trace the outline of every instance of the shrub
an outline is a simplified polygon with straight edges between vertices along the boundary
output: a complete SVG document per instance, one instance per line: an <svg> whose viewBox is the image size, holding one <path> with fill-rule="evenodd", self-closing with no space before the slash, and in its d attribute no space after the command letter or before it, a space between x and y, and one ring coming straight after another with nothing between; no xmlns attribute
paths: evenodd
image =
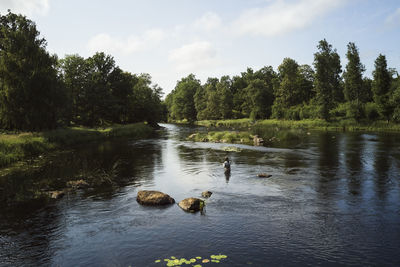
<svg viewBox="0 0 400 267"><path fill-rule="evenodd" d="M378 119L380 116L378 110L377 104L373 102L368 102L370 103L366 103L364 108L365 110L365 116L368 120L372 121Z"/></svg>

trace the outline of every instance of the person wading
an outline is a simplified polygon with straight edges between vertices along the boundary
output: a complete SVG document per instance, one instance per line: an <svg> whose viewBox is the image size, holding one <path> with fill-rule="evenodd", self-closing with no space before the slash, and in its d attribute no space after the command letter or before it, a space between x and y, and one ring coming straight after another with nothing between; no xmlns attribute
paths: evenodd
<svg viewBox="0 0 400 267"><path fill-rule="evenodd" d="M230 172L230 169L231 165L230 161L228 157L225 157L224 161L223 166L225 170L225 172Z"/></svg>

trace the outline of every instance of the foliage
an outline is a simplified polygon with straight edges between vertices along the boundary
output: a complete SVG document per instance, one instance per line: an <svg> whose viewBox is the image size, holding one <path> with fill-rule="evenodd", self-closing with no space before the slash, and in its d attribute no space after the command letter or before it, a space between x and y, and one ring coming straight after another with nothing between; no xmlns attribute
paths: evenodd
<svg viewBox="0 0 400 267"><path fill-rule="evenodd" d="M375 61L375 69L373 72L373 77L372 88L374 101L377 105L379 113L386 119L389 120L390 116L392 112L392 107L389 102L390 94L391 80L391 76L387 68L386 56L380 54Z"/></svg>
<svg viewBox="0 0 400 267"><path fill-rule="evenodd" d="M70 55L60 60L46 52L46 42L44 38L40 38L35 23L23 16L14 14L9 11L5 16L0 15L0 128L8 130L21 130L38 131L68 125L102 126L114 123L124 124L142 121L146 121L150 124L154 124L165 116L165 108L161 102L162 90L156 85L152 85L151 78L148 74L135 75L122 70L117 66L113 57L102 53L97 53L86 59L76 55Z"/></svg>
<svg viewBox="0 0 400 267"><path fill-rule="evenodd" d="M167 97L166 101L171 119L177 120L181 120L186 119L191 122L195 121L197 116L196 108L194 99L196 92L201 86L200 81L196 79L195 75L191 74L186 77L181 79L177 84L174 90ZM205 99L201 99L201 101L205 101ZM202 94L199 98L204 96Z"/></svg>
<svg viewBox="0 0 400 267"><path fill-rule="evenodd" d="M51 128L56 128L60 113L63 107L63 101L64 92L59 80L56 69L57 59L55 56L51 56L45 49L46 43L45 39L39 37L39 33L34 22L21 15L17 15L10 12L4 16L0 15L0 127L4 129L35 130L39 130Z"/></svg>
<svg viewBox="0 0 400 267"><path fill-rule="evenodd" d="M77 55L70 55L60 61L60 67L62 74L68 93L70 106L69 119L72 123L79 125L92 126L99 126L114 123L131 123L141 121L147 121L152 124L162 119L163 113L163 107L160 99L161 95L161 89L157 85L151 86L151 78L148 74L134 75L130 73L122 71L115 63L114 59L109 55L102 53L97 53L91 57L85 59Z"/></svg>
<svg viewBox="0 0 400 267"><path fill-rule="evenodd" d="M314 54L315 79L315 83L316 97L317 103L320 109L321 118L328 120L329 118L329 110L333 108L338 103L343 101L343 94L341 88L341 79L340 75L341 71L340 58L336 50L337 49L333 50L331 45L324 39L320 41L317 47L318 48L318 52Z"/></svg>

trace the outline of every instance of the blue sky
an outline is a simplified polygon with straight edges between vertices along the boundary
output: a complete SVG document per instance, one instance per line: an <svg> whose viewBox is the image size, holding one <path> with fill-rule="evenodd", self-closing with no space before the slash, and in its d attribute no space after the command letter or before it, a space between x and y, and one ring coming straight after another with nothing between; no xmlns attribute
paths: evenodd
<svg viewBox="0 0 400 267"><path fill-rule="evenodd" d="M161 86L165 93L169 93L180 78L193 73L203 82L209 77L219 77L223 75L236 75L250 67L256 69L270 65L276 69L285 57L291 57L301 64L312 64L318 41L324 38L337 49L341 57L343 69L346 63L345 55L347 42L355 42L359 49L362 61L367 70L364 75L370 76L374 66L374 61L380 52L387 56L389 66L400 70L400 0L394 0L146 0L84 0L0 0L0 11L3 15L8 8L17 13L23 13L35 22L42 35L48 42L48 50L62 57L67 54L78 54L85 57L91 56L97 51L103 51L113 56L120 67L133 73L148 73L153 77L153 81Z"/></svg>

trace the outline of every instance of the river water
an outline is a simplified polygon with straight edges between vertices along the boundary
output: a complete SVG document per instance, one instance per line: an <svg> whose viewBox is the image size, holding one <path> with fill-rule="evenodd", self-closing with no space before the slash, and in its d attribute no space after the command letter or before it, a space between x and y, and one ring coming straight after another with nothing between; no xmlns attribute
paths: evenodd
<svg viewBox="0 0 400 267"><path fill-rule="evenodd" d="M159 137L140 141L118 140L97 144L88 144L56 156L43 166L33 170L17 172L3 179L1 193L10 188L35 186L41 178L54 181L63 181L78 174L93 173L106 173L116 182L112 188L104 188L68 194L62 199L44 204L1 206L0 211L0 266L165 266L163 259L173 256L188 259L197 257L208 258L214 254L228 255L219 263L207 263L202 266L338 266L343 265L366 266L400 266L400 134L313 132L302 143L292 147L255 147L236 145L187 142L184 138L200 129L166 124ZM202 191L208 190L213 192L203 213L186 213L176 205L161 208L140 206L135 200L138 190L158 190L170 194L177 202L188 197L200 197ZM231 174L225 176L221 162L227 154L232 162ZM257 173L271 173L271 178L258 178ZM227 152L225 148L236 146L240 151Z"/></svg>

